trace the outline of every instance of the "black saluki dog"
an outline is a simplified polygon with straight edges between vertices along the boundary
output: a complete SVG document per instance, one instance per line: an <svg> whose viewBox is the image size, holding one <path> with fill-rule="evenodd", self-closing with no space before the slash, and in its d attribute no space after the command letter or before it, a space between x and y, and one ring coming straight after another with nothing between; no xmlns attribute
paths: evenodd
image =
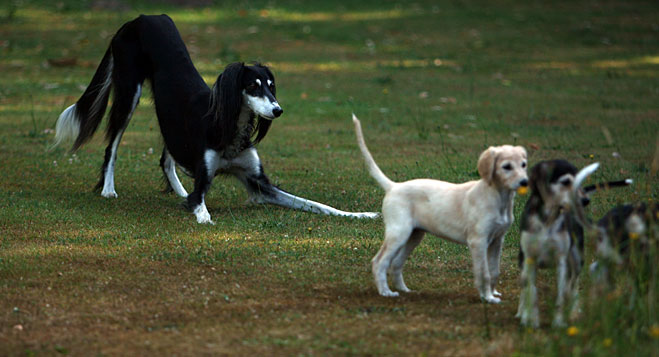
<svg viewBox="0 0 659 357"><path fill-rule="evenodd" d="M151 81L156 112L164 142L160 163L170 190L187 199L187 206L195 215L199 223L213 223L205 203L205 197L214 176L220 173L232 174L246 187L252 201L258 203L267 203L324 214L373 219L378 214L369 212L356 213L343 211L287 193L271 184L266 176L254 146L265 137L272 120L284 113L275 96L275 79L268 67L258 64L251 66L237 63L229 64L210 90L194 66L183 41L173 21L167 15L153 16L143 15L122 26L113 38L91 82L79 100L63 112L57 121L55 145L68 138L75 139L72 150L76 150L91 138L101 122L107 107L111 88L114 93L106 135L108 142L100 179L96 187L104 197L117 197L114 186L114 169L119 143L139 100L144 79ZM175 169L177 165L187 174L194 178L194 191L188 194L177 177Z"/></svg>

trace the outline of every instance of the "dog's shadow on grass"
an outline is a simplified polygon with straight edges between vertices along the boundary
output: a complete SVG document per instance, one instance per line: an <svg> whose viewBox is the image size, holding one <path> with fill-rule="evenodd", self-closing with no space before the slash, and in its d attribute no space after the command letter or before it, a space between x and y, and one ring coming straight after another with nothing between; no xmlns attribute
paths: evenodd
<svg viewBox="0 0 659 357"><path fill-rule="evenodd" d="M124 225L132 226L138 223L145 230L149 230L149 226L153 226L159 229L166 229L172 233L188 231L192 228L223 230L231 230L262 218L265 219L273 214L278 215L282 212L291 210L272 205L248 203L241 199L216 195L209 200L208 207L215 225L198 223L194 215L186 206L186 200L172 193L167 193L157 189L143 192L126 187L122 190L118 190L118 197L114 198L102 197L99 192L89 189L76 191L72 190L56 190L48 193L48 200L58 206L58 221L83 221L89 224L101 226L110 225L114 228L119 229Z"/></svg>
<svg viewBox="0 0 659 357"><path fill-rule="evenodd" d="M382 314L425 315L438 319L449 318L458 318L465 323L481 326L485 320L485 309L492 322L506 321L514 326L517 322L512 311L516 305L516 299L512 298L511 303L504 302L500 305L484 304L475 292L458 290L434 290L414 291L402 294L398 297L393 298L380 296L375 289L366 288L349 292L339 289L334 292L328 292L327 295L340 294L341 299L337 301L345 305L347 313L366 315Z"/></svg>

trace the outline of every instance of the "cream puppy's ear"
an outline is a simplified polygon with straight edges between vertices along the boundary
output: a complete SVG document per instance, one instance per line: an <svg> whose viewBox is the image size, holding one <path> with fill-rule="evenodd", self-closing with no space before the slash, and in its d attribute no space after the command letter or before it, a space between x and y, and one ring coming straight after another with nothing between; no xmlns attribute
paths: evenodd
<svg viewBox="0 0 659 357"><path fill-rule="evenodd" d="M478 172L482 179L491 184L493 182L497 158L498 158L498 152L495 147L490 147L482 153L479 158L477 166Z"/></svg>

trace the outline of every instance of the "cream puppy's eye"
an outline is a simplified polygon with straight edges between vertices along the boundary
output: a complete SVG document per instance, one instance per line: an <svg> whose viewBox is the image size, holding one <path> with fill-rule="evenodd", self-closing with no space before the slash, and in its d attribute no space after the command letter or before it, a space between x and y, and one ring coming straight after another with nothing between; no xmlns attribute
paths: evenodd
<svg viewBox="0 0 659 357"><path fill-rule="evenodd" d="M526 162L523 162L521 165L522 168L526 168L527 165Z"/></svg>
<svg viewBox="0 0 659 357"><path fill-rule="evenodd" d="M512 169L512 165L510 164L505 164L503 167L504 170L510 170Z"/></svg>

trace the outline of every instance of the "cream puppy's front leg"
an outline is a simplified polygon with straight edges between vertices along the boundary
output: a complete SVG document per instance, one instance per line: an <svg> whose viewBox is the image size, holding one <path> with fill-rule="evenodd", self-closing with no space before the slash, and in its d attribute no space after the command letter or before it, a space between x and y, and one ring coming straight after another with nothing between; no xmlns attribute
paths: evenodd
<svg viewBox="0 0 659 357"><path fill-rule="evenodd" d="M495 289L500 275L500 258L504 239L503 235L498 235L500 236L496 236L487 248L487 262L488 264L491 282L491 286L492 294L496 297L500 298L503 295Z"/></svg>
<svg viewBox="0 0 659 357"><path fill-rule="evenodd" d="M475 285L479 292L481 299L482 299L489 303L493 303L497 304L501 302L501 299L493 295L492 290L491 278L489 270L487 252L486 240L482 238L476 237L468 240L468 246L472 256L473 270Z"/></svg>

